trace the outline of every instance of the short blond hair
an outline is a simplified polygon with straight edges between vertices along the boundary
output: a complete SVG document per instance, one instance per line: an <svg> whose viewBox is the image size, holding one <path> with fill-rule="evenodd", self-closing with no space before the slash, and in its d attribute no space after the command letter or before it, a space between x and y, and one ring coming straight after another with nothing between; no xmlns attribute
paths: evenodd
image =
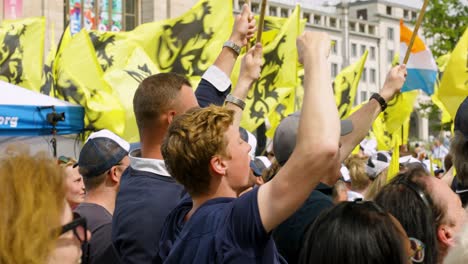
<svg viewBox="0 0 468 264"><path fill-rule="evenodd" d="M55 245L55 241L58 236L58 229L61 224L61 217L64 209L65 201L64 173L54 160L50 158L44 153L38 153L33 156L23 151L19 151L11 155L2 156L0 163L0 210L1 214L0 223L0 263L23 263L42 264L46 262Z"/></svg>
<svg viewBox="0 0 468 264"><path fill-rule="evenodd" d="M168 170L173 178L183 185L189 194L193 196L198 196L209 191L211 176L209 172L210 161L213 156L218 155L227 156L226 147L228 142L225 133L233 122L234 111L218 106L211 105L205 108L197 108L190 110L184 114L175 117L169 128L162 145L161 149L164 160Z"/></svg>

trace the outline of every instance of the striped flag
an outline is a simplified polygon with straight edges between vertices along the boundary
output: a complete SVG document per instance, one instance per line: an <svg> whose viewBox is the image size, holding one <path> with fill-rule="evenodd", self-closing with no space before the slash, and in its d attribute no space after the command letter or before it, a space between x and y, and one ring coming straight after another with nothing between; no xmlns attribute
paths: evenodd
<svg viewBox="0 0 468 264"><path fill-rule="evenodd" d="M426 94L431 95L434 93L434 85L436 81L437 71L437 66L431 52L421 39L417 36L416 36L407 65L407 69L408 73L405 84L402 88L402 92L419 89L423 90ZM400 20L400 64L402 64L404 56L408 48L412 33L412 31L404 25L402 20Z"/></svg>

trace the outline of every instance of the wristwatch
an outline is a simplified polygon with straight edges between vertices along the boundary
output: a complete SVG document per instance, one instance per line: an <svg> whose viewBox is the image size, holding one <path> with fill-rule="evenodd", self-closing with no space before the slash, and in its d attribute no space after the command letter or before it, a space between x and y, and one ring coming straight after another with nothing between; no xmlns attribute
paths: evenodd
<svg viewBox="0 0 468 264"><path fill-rule="evenodd" d="M246 103L242 100L241 99L236 97L231 94L228 94L225 100L225 104L227 102L229 102L237 106L242 110L244 110Z"/></svg>
<svg viewBox="0 0 468 264"><path fill-rule="evenodd" d="M223 47L227 47L231 49L238 55L239 55L241 51L241 47L237 45L237 44L232 41L229 41L229 40L224 43Z"/></svg>
<svg viewBox="0 0 468 264"><path fill-rule="evenodd" d="M370 97L369 102L372 99L374 99L379 103L381 107L381 111L383 112L387 107L388 106L384 98L383 98L377 93L375 93Z"/></svg>

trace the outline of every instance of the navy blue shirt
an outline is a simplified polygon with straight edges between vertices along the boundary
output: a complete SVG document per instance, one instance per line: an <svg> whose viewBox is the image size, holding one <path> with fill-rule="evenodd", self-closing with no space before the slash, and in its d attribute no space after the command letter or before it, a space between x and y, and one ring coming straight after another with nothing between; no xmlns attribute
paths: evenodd
<svg viewBox="0 0 468 264"><path fill-rule="evenodd" d="M164 263L286 263L284 259L280 256L270 234L265 231L260 217L257 198L258 187L238 198L215 198L204 203L191 217L188 221L184 223L184 217L192 207L191 199L184 199L167 218L161 235L159 256Z"/></svg>
<svg viewBox="0 0 468 264"><path fill-rule="evenodd" d="M158 252L158 243L162 226L166 217L179 202L185 193L183 186L177 184L173 178L144 171L139 171L129 167L122 176L119 193L117 197L115 210L113 218L112 239L115 248L123 263L150 263Z"/></svg>
<svg viewBox="0 0 468 264"><path fill-rule="evenodd" d="M331 196L332 188L322 183L319 184L313 191L301 207L291 216L273 231L273 236L280 253L289 263L298 263L300 251L303 244L303 237L308 228L323 211L334 206Z"/></svg>

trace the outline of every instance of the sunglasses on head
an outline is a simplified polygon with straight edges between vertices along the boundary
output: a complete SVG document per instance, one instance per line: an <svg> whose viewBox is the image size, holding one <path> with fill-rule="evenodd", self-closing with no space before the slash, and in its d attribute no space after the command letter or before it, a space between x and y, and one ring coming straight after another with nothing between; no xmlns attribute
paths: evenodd
<svg viewBox="0 0 468 264"><path fill-rule="evenodd" d="M66 224L61 227L60 235L67 233L69 231L73 231L74 236L79 240L82 246L82 262L80 263L88 263L89 250L89 246L87 232L87 223L86 218L82 217L78 214L77 213L73 213L73 220L70 222Z"/></svg>
<svg viewBox="0 0 468 264"><path fill-rule="evenodd" d="M418 239L411 237L409 237L412 254L410 257L411 260L416 263L421 263L424 261L425 253L425 246L423 242Z"/></svg>

